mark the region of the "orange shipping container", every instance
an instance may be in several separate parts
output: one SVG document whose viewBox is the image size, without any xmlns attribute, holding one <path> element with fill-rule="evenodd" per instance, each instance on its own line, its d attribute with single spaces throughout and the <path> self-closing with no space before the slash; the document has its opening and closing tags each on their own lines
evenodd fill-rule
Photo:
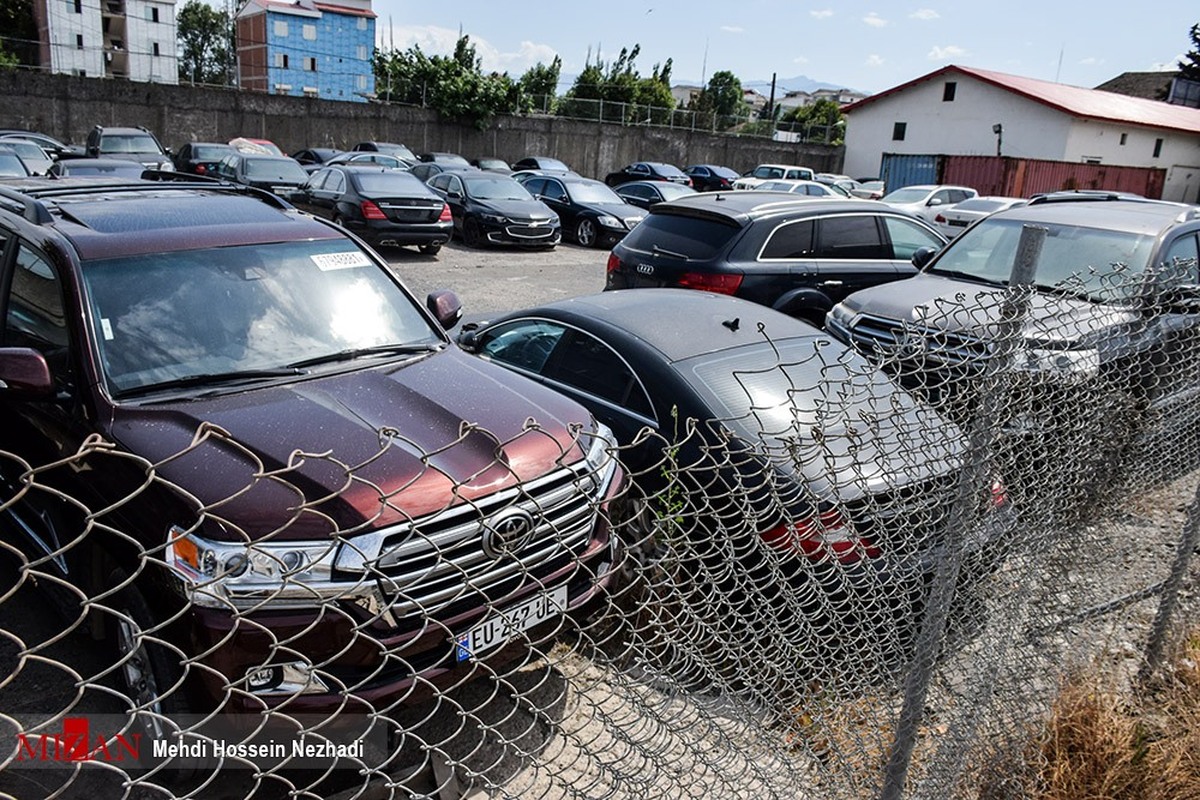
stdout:
<svg viewBox="0 0 1200 800">
<path fill-rule="evenodd" d="M 941 157 L 940 183 L 974 187 L 981 194 L 1020 197 L 1028 197 L 1041 192 L 1078 189 L 1099 189 L 1134 193 L 1151 198 L 1161 198 L 1166 176 L 1166 169 L 1052 161 L 1007 157 L 946 155 Z"/>
</svg>

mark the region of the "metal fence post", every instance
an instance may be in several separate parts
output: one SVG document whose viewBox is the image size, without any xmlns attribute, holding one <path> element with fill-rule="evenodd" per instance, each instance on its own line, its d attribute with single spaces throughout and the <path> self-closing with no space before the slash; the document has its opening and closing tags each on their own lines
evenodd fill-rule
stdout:
<svg viewBox="0 0 1200 800">
<path fill-rule="evenodd" d="M 1187 511 L 1185 525 L 1178 545 L 1170 574 L 1164 585 L 1146 649 L 1145 661 L 1139 672 L 1139 680 L 1145 682 L 1150 679 L 1160 666 L 1168 627 L 1178 602 L 1178 593 L 1192 556 L 1200 542 L 1200 484 Z"/>
<path fill-rule="evenodd" d="M 956 502 L 948 522 L 951 530 L 962 529 L 988 476 L 988 468 L 1005 380 L 1018 344 L 1022 321 L 1030 303 L 1030 288 L 1047 231 L 1044 227 L 1026 225 L 1022 232 L 1005 296 L 1001 304 L 995 349 L 989 356 L 989 363 L 980 388 L 980 407 L 972 419 L 968 431 L 967 463 L 960 472 Z M 901 800 L 929 688 L 935 670 L 936 652 L 945 632 L 950 609 L 955 596 L 963 558 L 962 547 L 950 546 L 937 567 L 916 639 L 912 663 L 904 682 L 904 703 L 899 716 L 879 798 L 883 800 Z"/>
</svg>

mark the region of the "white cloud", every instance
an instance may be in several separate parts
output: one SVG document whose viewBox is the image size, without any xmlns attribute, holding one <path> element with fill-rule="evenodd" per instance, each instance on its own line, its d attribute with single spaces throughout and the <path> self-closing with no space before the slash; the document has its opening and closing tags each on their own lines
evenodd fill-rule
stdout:
<svg viewBox="0 0 1200 800">
<path fill-rule="evenodd" d="M 1100 65 L 1104 63 L 1104 59 L 1096 57 L 1087 57 L 1079 61 L 1079 64 L 1087 66 L 1093 66 Z"/>
<path fill-rule="evenodd" d="M 953 45 L 943 47 L 934 46 L 927 55 L 928 60 L 943 60 L 962 56 L 967 54 L 963 48 Z"/>
<path fill-rule="evenodd" d="M 794 58 L 793 57 L 792 62 L 798 64 L 809 64 L 809 59 L 803 56 L 798 56 Z"/>
<path fill-rule="evenodd" d="M 913 19 L 924 20 L 932 20 L 941 18 L 936 10 L 924 8 L 916 11 L 910 14 L 909 17 Z"/>
<path fill-rule="evenodd" d="M 822 10 L 816 10 L 810 11 L 810 15 L 814 18 L 819 19 L 826 19 L 832 17 L 834 14 L 833 10 L 829 9 L 824 9 Z"/>
<path fill-rule="evenodd" d="M 882 66 L 885 62 L 883 58 L 877 54 L 870 54 L 865 62 L 865 66 L 874 67 Z"/>
<path fill-rule="evenodd" d="M 872 27 L 880 28 L 888 25 L 888 21 L 878 16 L 877 13 L 872 11 L 867 16 L 863 18 L 863 22 Z"/>
<path fill-rule="evenodd" d="M 744 28 L 737 26 L 721 26 L 720 30 L 730 33 L 739 33 L 739 34 L 744 32 Z"/>
<path fill-rule="evenodd" d="M 487 40 L 467 32 L 471 43 L 475 48 L 484 72 L 506 72 L 516 77 L 538 63 L 550 64 L 558 52 L 550 46 L 523 40 L 515 52 L 505 52 L 494 46 Z M 380 47 L 386 49 L 395 48 L 402 51 L 416 45 L 427 55 L 452 55 L 459 38 L 459 31 L 435 26 L 413 26 L 393 25 L 389 32 L 387 26 L 381 25 L 378 29 L 377 39 Z"/>
</svg>

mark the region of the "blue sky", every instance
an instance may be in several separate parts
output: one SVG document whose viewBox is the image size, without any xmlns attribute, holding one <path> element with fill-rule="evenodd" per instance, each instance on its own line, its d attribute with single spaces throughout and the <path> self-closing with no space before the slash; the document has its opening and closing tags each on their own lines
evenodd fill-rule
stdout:
<svg viewBox="0 0 1200 800">
<path fill-rule="evenodd" d="M 471 0 L 409 2 L 374 0 L 380 45 L 402 49 L 417 43 L 428 55 L 451 53 L 460 29 L 471 37 L 486 70 L 505 71 L 516 78 L 531 65 L 561 56 L 566 73 L 578 73 L 590 52 L 611 60 L 623 46 L 642 45 L 636 67 L 647 76 L 654 65 L 673 58 L 673 83 L 698 82 L 719 70 L 730 70 L 746 84 L 804 75 L 820 82 L 875 93 L 952 63 L 1088 87 L 1125 72 L 1170 68 L 1190 47 L 1189 28 L 1200 19 L 1200 6 L 1180 0 L 1090 0 L 1006 0 L 898 3 L 894 0 L 818 2 L 774 0 L 603 0 L 585 3 L 573 0 L 537 4 Z"/>
</svg>

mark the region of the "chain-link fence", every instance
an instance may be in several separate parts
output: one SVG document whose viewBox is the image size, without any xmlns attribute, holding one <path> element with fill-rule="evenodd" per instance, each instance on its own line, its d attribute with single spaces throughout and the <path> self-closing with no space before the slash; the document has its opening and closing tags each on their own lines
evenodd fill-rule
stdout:
<svg viewBox="0 0 1200 800">
<path fill-rule="evenodd" d="M 136 416 L 122 421 L 123 443 L 91 437 L 67 451 L 18 447 L 11 429 L 1 456 L 0 669 L 0 790 L 9 797 L 398 798 L 766 798 L 1025 797 L 1038 767 L 1027 747 L 1065 675 L 1097 660 L 1130 682 L 1157 659 L 1191 587 L 1197 481 L 1200 339 L 1192 287 L 1150 293 L 1146 277 L 1108 268 L 1054 293 L 1031 288 L 1027 267 L 1039 246 L 1031 233 L 1007 287 L 927 302 L 920 322 L 867 317 L 846 328 L 859 353 L 824 335 L 776 341 L 765 326 L 756 354 L 695 367 L 715 412 L 708 420 L 676 415 L 626 441 L 580 430 L 570 442 L 540 427 L 535 407 L 518 440 L 503 441 L 469 424 L 432 450 L 405 435 L 406 410 L 377 425 L 378 450 L 349 452 L 314 429 L 278 464 L 216 424 L 199 423 L 186 446 L 155 454 Z M 398 458 L 420 466 L 395 480 Z"/>
</svg>

